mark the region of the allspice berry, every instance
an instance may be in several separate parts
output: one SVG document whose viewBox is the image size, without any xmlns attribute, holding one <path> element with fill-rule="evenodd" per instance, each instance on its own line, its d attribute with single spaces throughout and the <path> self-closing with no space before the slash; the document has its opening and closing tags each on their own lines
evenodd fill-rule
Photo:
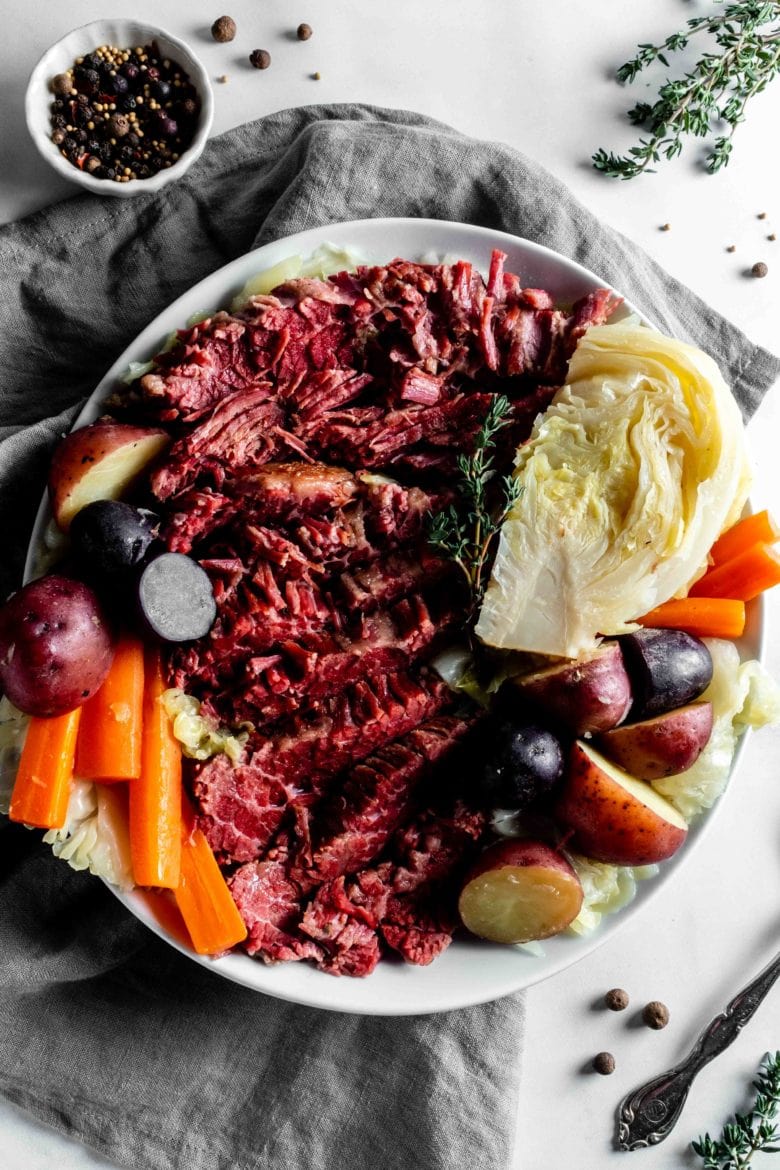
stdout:
<svg viewBox="0 0 780 1170">
<path fill-rule="evenodd" d="M 267 50 L 261 49 L 256 49 L 249 55 L 249 61 L 254 68 L 261 69 L 267 69 L 271 63 L 271 55 Z"/>
<path fill-rule="evenodd" d="M 51 88 L 54 93 L 61 96 L 66 96 L 70 94 L 73 87 L 73 79 L 69 73 L 62 73 L 55 76 L 51 83 Z"/>
<path fill-rule="evenodd" d="M 110 119 L 110 126 L 112 134 L 117 138 L 121 138 L 128 134 L 130 130 L 130 123 L 128 118 L 122 114 L 113 114 Z"/>
<path fill-rule="evenodd" d="M 605 998 L 605 1003 L 608 1008 L 613 1011 L 621 1011 L 627 1009 L 629 1002 L 629 996 L 623 989 L 617 988 L 613 988 L 606 993 Z"/>
<path fill-rule="evenodd" d="M 599 1052 L 593 1059 L 592 1065 L 595 1071 L 602 1075 L 609 1075 L 615 1071 L 615 1058 L 610 1052 Z"/>
<path fill-rule="evenodd" d="M 298 39 L 302 41 L 310 39 L 313 34 L 313 30 L 309 24 L 305 23 L 301 23 L 297 28 L 296 33 Z"/>
<path fill-rule="evenodd" d="M 757 262 L 752 266 L 751 270 L 752 276 L 761 278 L 764 277 L 768 274 L 768 267 L 766 263 L 762 262 Z"/>
<path fill-rule="evenodd" d="M 659 1030 L 663 1028 L 668 1024 L 670 1016 L 669 1010 L 666 1005 L 659 1001 L 650 1001 L 643 1009 L 642 1017 L 645 1024 L 652 1029 Z"/>
<path fill-rule="evenodd" d="M 226 43 L 232 41 L 235 37 L 237 29 L 235 21 L 229 16 L 223 15 L 213 22 L 211 29 L 211 33 L 214 40 L 220 43 Z"/>
</svg>

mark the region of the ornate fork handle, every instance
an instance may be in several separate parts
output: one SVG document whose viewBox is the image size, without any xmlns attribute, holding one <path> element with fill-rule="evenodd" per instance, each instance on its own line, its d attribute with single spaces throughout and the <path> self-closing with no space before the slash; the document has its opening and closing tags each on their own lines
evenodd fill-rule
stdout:
<svg viewBox="0 0 780 1170">
<path fill-rule="evenodd" d="M 722 1013 L 703 1029 L 687 1057 L 671 1069 L 652 1079 L 624 1097 L 617 1109 L 617 1143 L 620 1150 L 629 1151 L 660 1143 L 669 1135 L 680 1116 L 694 1078 L 703 1067 L 731 1044 L 755 1012 L 780 975 L 780 953 L 759 974 L 730 1001 Z"/>
</svg>

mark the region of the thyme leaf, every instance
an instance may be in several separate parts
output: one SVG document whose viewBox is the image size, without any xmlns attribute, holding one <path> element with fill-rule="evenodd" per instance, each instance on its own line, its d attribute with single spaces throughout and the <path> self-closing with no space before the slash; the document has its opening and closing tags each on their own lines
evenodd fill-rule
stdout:
<svg viewBox="0 0 780 1170">
<path fill-rule="evenodd" d="M 488 488 L 495 475 L 495 450 L 497 433 L 510 422 L 511 403 L 504 395 L 494 395 L 476 437 L 472 455 L 458 455 L 457 465 L 460 476 L 456 486 L 460 498 L 444 510 L 430 517 L 428 532 L 429 544 L 457 564 L 465 577 L 471 594 L 471 617 L 476 612 L 484 596 L 489 556 L 493 541 L 521 493 L 520 483 L 511 474 L 501 478 L 498 499 L 490 499 L 496 494 Z"/>
<path fill-rule="evenodd" d="M 770 1153 L 780 1152 L 780 1131 L 774 1122 L 780 1107 L 780 1052 L 765 1055 L 753 1085 L 755 1092 L 752 1108 L 745 1114 L 735 1113 L 733 1120 L 725 1124 L 719 1138 L 714 1139 L 707 1133 L 691 1143 L 692 1149 L 703 1161 L 703 1170 L 748 1170 L 754 1155 L 759 1152 Z"/>
<path fill-rule="evenodd" d="M 780 73 L 780 0 L 738 0 L 710 13 L 689 19 L 684 30 L 670 35 L 659 45 L 639 44 L 636 55 L 618 69 L 616 77 L 622 83 L 632 83 L 642 71 L 657 62 L 669 68 L 669 55 L 685 50 L 694 36 L 708 38 L 696 64 L 680 78 L 666 80 L 658 89 L 655 102 L 638 102 L 627 113 L 633 125 L 644 127 L 647 133 L 622 156 L 600 148 L 592 155 L 593 166 L 607 176 L 626 180 L 656 169 L 654 164 L 677 157 L 682 152 L 684 139 L 714 136 L 704 160 L 707 171 L 713 174 L 729 163 L 734 133 L 745 118 L 746 105 Z"/>
</svg>

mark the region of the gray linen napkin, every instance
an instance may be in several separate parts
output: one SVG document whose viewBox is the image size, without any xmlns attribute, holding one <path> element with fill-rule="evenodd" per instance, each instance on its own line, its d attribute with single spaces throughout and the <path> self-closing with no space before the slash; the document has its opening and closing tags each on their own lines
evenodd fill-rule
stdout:
<svg viewBox="0 0 780 1170">
<path fill-rule="evenodd" d="M 131 918 L 96 879 L 72 873 L 24 829 L 4 823 L 0 831 L 0 1094 L 133 1170 L 333 1170 L 402 1170 L 505 1169 L 512 1165 L 523 1004 L 517 997 L 458 1012 L 395 1021 L 328 1013 L 283 1004 L 228 983 L 187 961 Z M 5 544 L 0 592 L 15 587 L 51 444 L 116 355 L 160 309 L 202 277 L 255 245 L 319 224 L 386 215 L 446 218 L 500 228 L 553 247 L 589 267 L 620 288 L 667 330 L 696 341 L 720 362 L 748 418 L 780 371 L 780 361 L 758 348 L 626 240 L 596 221 L 554 178 L 510 148 L 471 139 L 419 115 L 355 105 L 286 110 L 216 138 L 187 177 L 162 193 L 125 201 L 80 196 L 0 231 L 0 504 Z"/>
</svg>

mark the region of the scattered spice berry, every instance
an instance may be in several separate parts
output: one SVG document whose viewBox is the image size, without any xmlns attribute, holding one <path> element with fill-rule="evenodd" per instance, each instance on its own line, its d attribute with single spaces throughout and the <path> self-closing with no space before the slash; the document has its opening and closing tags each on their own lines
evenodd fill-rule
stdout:
<svg viewBox="0 0 780 1170">
<path fill-rule="evenodd" d="M 660 230 L 665 232 L 671 230 L 671 225 L 670 223 L 666 223 L 662 225 L 661 224 Z"/>
<path fill-rule="evenodd" d="M 645 1024 L 649 1027 L 658 1030 L 662 1029 L 668 1024 L 670 1016 L 669 1010 L 666 1005 L 659 1001 L 650 1001 L 643 1009 L 642 1017 Z"/>
<path fill-rule="evenodd" d="M 767 236 L 767 240 L 772 242 L 776 241 L 776 237 L 777 238 L 775 233 L 772 233 Z"/>
<path fill-rule="evenodd" d="M 73 88 L 73 79 L 69 73 L 63 73 L 57 75 L 52 79 L 51 86 L 52 91 L 58 95 L 65 96 L 70 95 Z"/>
<path fill-rule="evenodd" d="M 757 262 L 752 266 L 751 270 L 752 276 L 760 278 L 765 277 L 768 273 L 768 267 L 766 263 L 762 262 Z"/>
<path fill-rule="evenodd" d="M 211 33 L 214 40 L 220 43 L 226 43 L 232 41 L 235 37 L 237 29 L 235 21 L 229 16 L 223 15 L 213 22 L 211 29 Z"/>
<path fill-rule="evenodd" d="M 310 39 L 313 33 L 313 30 L 309 24 L 305 23 L 301 23 L 297 28 L 296 33 L 298 39 L 302 41 Z"/>
<path fill-rule="evenodd" d="M 621 1011 L 626 1009 L 629 1003 L 629 996 L 625 990 L 618 988 L 613 988 L 606 993 L 605 998 L 605 1003 L 608 1008 L 613 1011 Z"/>
<path fill-rule="evenodd" d="M 217 80 L 219 83 L 224 84 L 228 82 L 228 76 L 223 74 L 218 77 Z"/>
<path fill-rule="evenodd" d="M 733 243 L 726 248 L 727 253 L 733 253 L 736 251 L 736 247 Z"/>
<path fill-rule="evenodd" d="M 312 74 L 312 78 L 316 81 L 322 80 L 321 79 L 321 75 L 319 71 L 316 72 Z"/>
<path fill-rule="evenodd" d="M 609 1075 L 615 1071 L 615 1058 L 610 1052 L 600 1052 L 594 1057 L 592 1062 L 594 1070 L 602 1075 Z"/>
<path fill-rule="evenodd" d="M 253 67 L 259 69 L 265 69 L 269 67 L 271 63 L 271 58 L 270 54 L 267 50 L 257 49 L 252 51 L 249 57 L 250 62 Z"/>
<path fill-rule="evenodd" d="M 765 212 L 760 212 L 762 213 L 758 213 L 757 217 L 759 220 L 763 220 L 767 218 L 767 213 Z"/>
<path fill-rule="evenodd" d="M 50 108 L 51 140 L 70 163 L 97 178 L 121 182 L 147 178 L 174 164 L 193 141 L 200 110 L 197 92 L 185 70 L 163 56 L 156 42 L 131 48 L 104 45 L 76 59 L 71 69 L 53 78 L 51 88 L 57 95 Z"/>
</svg>

